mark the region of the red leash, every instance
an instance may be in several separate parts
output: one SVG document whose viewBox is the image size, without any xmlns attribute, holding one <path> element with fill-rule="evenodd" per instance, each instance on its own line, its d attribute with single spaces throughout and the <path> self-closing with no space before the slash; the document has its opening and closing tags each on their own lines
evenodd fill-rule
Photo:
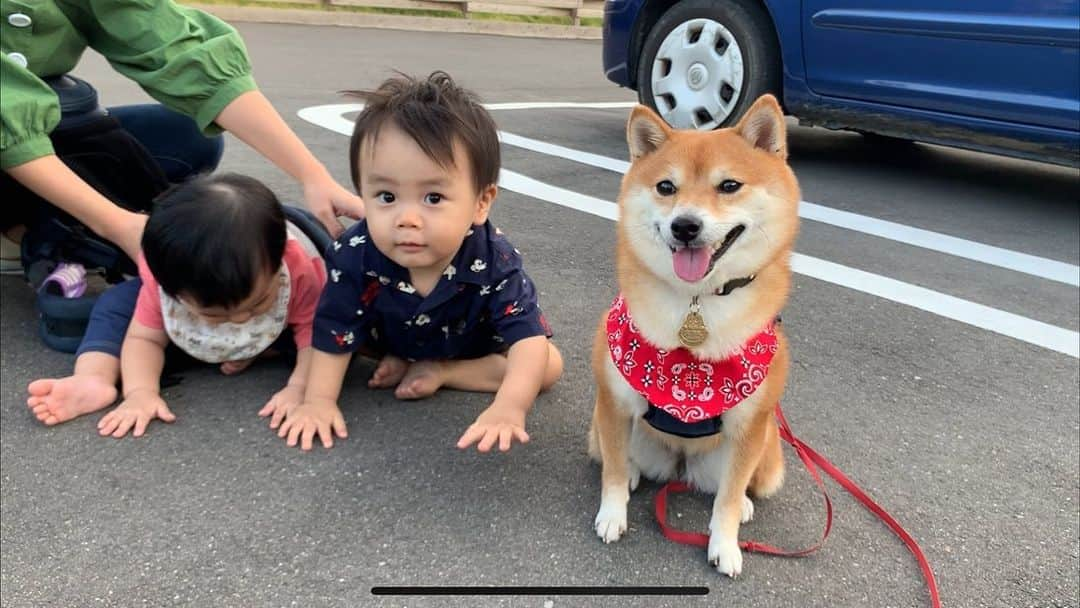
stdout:
<svg viewBox="0 0 1080 608">
<path fill-rule="evenodd" d="M 940 608 L 940 602 L 936 581 L 928 561 L 917 543 L 903 528 L 899 523 L 836 467 L 826 459 L 793 435 L 778 403 L 776 413 L 780 436 L 792 446 L 820 488 L 825 502 L 827 519 L 821 540 L 809 548 L 796 551 L 787 551 L 767 544 L 750 541 L 740 541 L 739 545 L 743 550 L 780 556 L 793 557 L 805 556 L 818 550 L 824 543 L 831 529 L 832 521 L 832 505 L 824 483 L 816 467 L 822 469 L 868 509 L 879 517 L 905 544 L 917 560 L 928 586 L 932 607 Z M 692 489 L 685 483 L 680 481 L 666 483 L 655 496 L 655 514 L 664 536 L 677 543 L 708 548 L 709 536 L 701 533 L 681 531 L 669 526 L 666 520 L 668 494 L 686 492 Z"/>
</svg>

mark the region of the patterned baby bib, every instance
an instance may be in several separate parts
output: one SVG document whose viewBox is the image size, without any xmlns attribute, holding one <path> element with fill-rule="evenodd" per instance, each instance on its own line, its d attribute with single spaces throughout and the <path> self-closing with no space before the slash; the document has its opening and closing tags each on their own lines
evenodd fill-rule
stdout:
<svg viewBox="0 0 1080 608">
<path fill-rule="evenodd" d="M 266 350 L 282 333 L 286 326 L 291 287 L 290 273 L 286 264 L 282 264 L 281 269 L 277 275 L 280 284 L 275 303 L 267 312 L 254 317 L 243 323 L 224 322 L 215 324 L 209 323 L 193 312 L 179 300 L 168 295 L 159 287 L 162 313 L 166 332 L 172 342 L 196 359 L 210 363 L 219 363 L 253 358 Z"/>
</svg>

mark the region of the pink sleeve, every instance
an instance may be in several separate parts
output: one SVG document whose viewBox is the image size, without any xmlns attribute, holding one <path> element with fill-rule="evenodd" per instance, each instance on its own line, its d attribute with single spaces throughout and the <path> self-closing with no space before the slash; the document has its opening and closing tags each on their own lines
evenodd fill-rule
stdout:
<svg viewBox="0 0 1080 608">
<path fill-rule="evenodd" d="M 289 239 L 286 244 L 283 260 L 289 270 L 291 282 L 287 321 L 293 332 L 298 351 L 310 346 L 312 341 L 313 320 L 320 295 L 326 279 L 325 267 L 321 258 L 309 256 L 297 240 Z"/>
<path fill-rule="evenodd" d="M 138 296 L 133 317 L 137 321 L 142 325 L 151 329 L 164 330 L 164 325 L 161 307 L 159 286 L 150 271 L 144 257 L 140 254 L 138 261 L 138 269 L 142 284 Z"/>
</svg>

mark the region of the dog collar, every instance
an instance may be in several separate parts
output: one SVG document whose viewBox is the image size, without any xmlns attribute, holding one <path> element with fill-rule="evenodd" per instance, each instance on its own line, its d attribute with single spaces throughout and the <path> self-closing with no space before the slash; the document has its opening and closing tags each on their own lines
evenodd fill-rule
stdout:
<svg viewBox="0 0 1080 608">
<path fill-rule="evenodd" d="M 708 329 L 700 314 L 699 296 L 693 296 L 689 310 L 678 333 L 679 340 L 684 347 L 691 348 L 698 347 L 706 341 L 708 336 Z M 744 286 L 753 281 L 756 275 L 747 277 L 729 280 L 721 288 L 714 290 L 713 295 L 722 296 L 728 295 L 734 290 Z"/>
<path fill-rule="evenodd" d="M 729 295 L 734 290 L 745 286 L 751 283 L 756 277 L 756 275 L 751 275 L 747 277 L 732 279 L 726 282 L 721 288 L 714 291 L 714 295 L 721 296 Z"/>
<path fill-rule="evenodd" d="M 773 322 L 751 337 L 733 355 L 721 360 L 699 359 L 685 347 L 667 351 L 649 343 L 638 330 L 621 293 L 614 301 L 607 318 L 606 327 L 610 356 L 617 369 L 634 390 L 645 398 L 652 408 L 656 408 L 683 424 L 696 425 L 718 417 L 751 395 L 764 380 L 778 345 Z M 668 432 L 683 434 L 666 428 L 660 428 Z M 712 433 L 695 433 L 694 436 Z"/>
</svg>

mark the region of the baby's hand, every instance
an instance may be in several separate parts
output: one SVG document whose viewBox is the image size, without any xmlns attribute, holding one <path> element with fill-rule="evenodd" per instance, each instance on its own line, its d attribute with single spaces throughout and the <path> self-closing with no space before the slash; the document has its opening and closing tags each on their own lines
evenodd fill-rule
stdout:
<svg viewBox="0 0 1080 608">
<path fill-rule="evenodd" d="M 271 416 L 270 425 L 270 429 L 277 429 L 286 416 L 303 402 L 304 392 L 304 387 L 294 384 L 289 384 L 273 395 L 267 403 L 257 414 L 261 417 Z"/>
<path fill-rule="evenodd" d="M 320 437 L 325 448 L 331 448 L 333 444 L 333 435 L 343 438 L 347 437 L 345 421 L 337 404 L 332 401 L 307 401 L 288 413 L 278 432 L 279 437 L 286 438 L 287 445 L 291 447 L 296 446 L 299 439 L 301 450 L 308 451 L 312 449 L 313 439 L 316 434 Z"/>
<path fill-rule="evenodd" d="M 529 436 L 525 430 L 525 415 L 523 411 L 513 408 L 492 404 L 477 419 L 465 432 L 457 443 L 457 448 L 464 449 L 476 442 L 478 451 L 487 453 L 498 440 L 499 451 L 509 451 L 514 437 L 522 444 L 529 442 Z"/>
<path fill-rule="evenodd" d="M 176 418 L 160 395 L 150 390 L 139 390 L 126 396 L 123 402 L 99 421 L 98 426 L 99 434 L 103 436 L 110 435 L 116 438 L 122 438 L 134 425 L 133 437 L 139 437 L 143 435 L 148 424 L 153 418 L 158 418 L 165 422 L 173 422 Z"/>
</svg>

